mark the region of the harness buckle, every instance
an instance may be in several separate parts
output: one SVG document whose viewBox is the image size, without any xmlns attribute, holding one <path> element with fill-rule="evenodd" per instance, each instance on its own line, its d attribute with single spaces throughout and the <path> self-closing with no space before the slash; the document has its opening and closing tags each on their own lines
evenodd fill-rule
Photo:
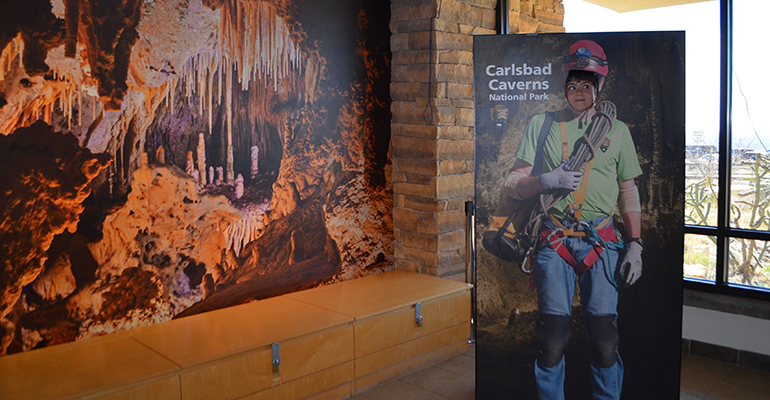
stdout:
<svg viewBox="0 0 770 400">
<path fill-rule="evenodd" d="M 582 209 L 582 205 L 577 205 L 573 203 L 574 204 L 569 204 L 565 210 L 566 217 L 574 222 L 579 222 L 581 221 Z"/>
</svg>

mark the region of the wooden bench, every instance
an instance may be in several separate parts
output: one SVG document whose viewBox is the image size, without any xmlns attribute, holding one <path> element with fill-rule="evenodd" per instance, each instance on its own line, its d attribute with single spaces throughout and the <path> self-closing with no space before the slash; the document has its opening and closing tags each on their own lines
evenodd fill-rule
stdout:
<svg viewBox="0 0 770 400">
<path fill-rule="evenodd" d="M 207 399 L 342 399 L 467 351 L 470 325 L 470 286 L 463 283 L 402 271 L 385 273 L 330 285 L 104 336 L 8 356 L 0 357 L 0 399 Z"/>
</svg>

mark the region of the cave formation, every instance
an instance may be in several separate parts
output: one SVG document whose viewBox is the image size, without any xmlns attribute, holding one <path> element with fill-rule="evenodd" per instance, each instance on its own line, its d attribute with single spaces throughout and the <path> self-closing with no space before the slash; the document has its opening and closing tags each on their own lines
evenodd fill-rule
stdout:
<svg viewBox="0 0 770 400">
<path fill-rule="evenodd" d="M 85 154 L 74 162 L 93 172 L 78 196 L 68 196 L 67 231 L 56 230 L 41 240 L 34 226 L 12 231 L 6 223 L 2 233 L 19 232 L 6 246 L 8 256 L 0 281 L 4 293 L 0 321 L 0 355 L 118 331 L 318 285 L 331 280 L 350 279 L 392 267 L 391 194 L 383 173 L 390 131 L 376 126 L 389 120 L 387 97 L 387 34 L 381 44 L 355 39 L 342 43 L 328 35 L 327 25 L 316 17 L 318 4 L 310 1 L 190 0 L 151 2 L 133 0 L 36 0 L 0 4 L 0 133 L 16 139 L 32 124 L 35 132 L 61 132 Z M 378 28 L 369 23 L 374 7 L 349 0 L 347 15 L 359 31 L 370 34 Z M 13 187 L 12 192 L 30 205 L 39 203 L 40 192 L 26 193 Z M 23 263 L 13 258 L 24 244 L 38 249 Z M 32 166 L 23 161 L 16 166 L 21 177 Z M 40 218 L 62 217 L 52 212 L 35 214 Z"/>
</svg>

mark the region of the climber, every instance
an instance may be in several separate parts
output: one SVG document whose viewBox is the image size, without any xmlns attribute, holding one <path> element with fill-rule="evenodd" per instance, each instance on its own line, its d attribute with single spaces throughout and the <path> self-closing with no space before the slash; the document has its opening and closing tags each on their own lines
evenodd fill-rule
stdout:
<svg viewBox="0 0 770 400">
<path fill-rule="evenodd" d="M 539 354 L 535 362 L 535 373 L 540 400 L 564 399 L 565 348 L 569 338 L 572 304 L 576 279 L 579 285 L 590 352 L 591 388 L 594 399 L 619 399 L 623 381 L 623 364 L 618 352 L 617 306 L 619 285 L 630 286 L 638 280 L 642 272 L 641 208 L 639 194 L 634 179 L 642 173 L 632 138 L 626 124 L 616 119 L 606 138 L 583 171 L 568 171 L 563 167 L 596 112 L 595 104 L 609 70 L 606 56 L 601 46 L 591 40 L 580 40 L 572 45 L 562 63 L 562 72 L 567 72 L 564 92 L 568 106 L 556 114 L 544 145 L 540 175 L 531 175 L 537 149 L 537 140 L 546 114 L 534 115 L 525 131 L 512 171 L 506 179 L 504 191 L 516 199 L 527 199 L 538 195 L 545 190 L 565 189 L 573 192 L 548 209 L 548 217 L 543 224 L 535 254 L 533 272 L 537 291 L 539 316 L 537 324 Z M 629 237 L 625 246 L 613 224 L 613 215 L 617 205 Z"/>
</svg>

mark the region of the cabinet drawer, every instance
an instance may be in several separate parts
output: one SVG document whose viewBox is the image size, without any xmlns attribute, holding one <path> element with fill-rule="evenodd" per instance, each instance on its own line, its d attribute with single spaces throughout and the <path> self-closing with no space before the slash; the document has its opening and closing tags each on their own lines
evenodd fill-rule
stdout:
<svg viewBox="0 0 770 400">
<path fill-rule="evenodd" d="M 238 355 L 193 369 L 183 371 L 181 378 L 182 399 L 189 400 L 235 399 L 298 379 L 312 374 L 353 360 L 353 331 L 351 325 L 320 333 L 290 340 L 280 343 L 281 364 L 279 373 L 273 373 L 272 362 L 272 350 L 269 346 L 242 355 Z"/>
<path fill-rule="evenodd" d="M 470 332 L 470 323 L 464 323 L 437 332 L 420 337 L 417 339 L 396 345 L 388 348 L 356 359 L 356 376 L 360 377 L 423 355 L 454 343 L 467 343 Z"/>
<path fill-rule="evenodd" d="M 318 398 L 324 398 L 324 395 L 331 396 L 330 398 L 338 399 L 350 396 L 351 389 L 350 385 L 354 377 L 354 371 L 353 362 L 351 361 L 344 364 L 333 367 L 269 389 L 245 397 L 240 400 L 263 400 L 286 399 L 304 399 L 310 396 L 317 395 Z"/>
<path fill-rule="evenodd" d="M 133 387 L 104 395 L 100 395 L 88 398 L 92 400 L 143 400 L 147 399 L 162 400 L 181 400 L 179 380 L 179 376 L 173 376 L 168 378 L 154 382 L 146 383 Z"/>
<path fill-rule="evenodd" d="M 354 323 L 355 339 L 355 357 L 358 358 L 438 331 L 470 321 L 470 293 L 466 291 L 458 295 L 437 299 L 421 304 L 421 314 L 423 318 L 423 326 L 419 326 L 415 321 L 415 306 L 380 316 L 371 317 Z"/>
</svg>

